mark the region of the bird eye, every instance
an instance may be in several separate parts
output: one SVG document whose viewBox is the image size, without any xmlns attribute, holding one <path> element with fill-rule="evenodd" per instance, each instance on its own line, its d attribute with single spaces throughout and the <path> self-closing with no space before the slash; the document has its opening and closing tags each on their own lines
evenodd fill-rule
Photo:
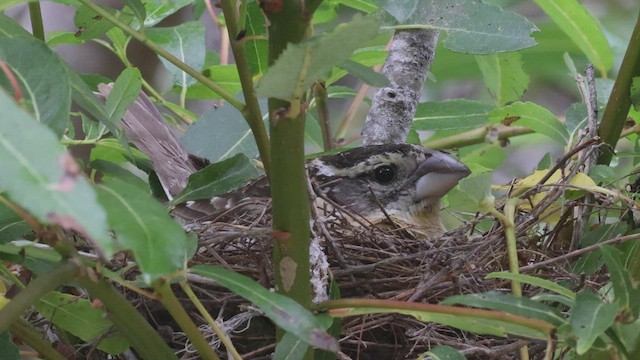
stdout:
<svg viewBox="0 0 640 360">
<path fill-rule="evenodd" d="M 390 165 L 383 165 L 374 169 L 373 174 L 376 181 L 382 184 L 390 183 L 394 179 L 396 174 L 396 170 L 394 166 Z"/>
</svg>

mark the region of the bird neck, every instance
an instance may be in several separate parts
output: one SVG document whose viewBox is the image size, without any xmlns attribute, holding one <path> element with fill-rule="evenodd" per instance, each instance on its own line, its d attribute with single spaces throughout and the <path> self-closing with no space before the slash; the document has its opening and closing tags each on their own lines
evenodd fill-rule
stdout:
<svg viewBox="0 0 640 360">
<path fill-rule="evenodd" d="M 440 206 L 441 208 L 440 198 L 427 198 L 417 203 L 413 204 L 410 208 L 410 214 L 412 218 L 412 221 L 416 227 L 426 234 L 433 236 L 441 235 L 445 230 L 445 229 L 440 219 Z"/>
</svg>

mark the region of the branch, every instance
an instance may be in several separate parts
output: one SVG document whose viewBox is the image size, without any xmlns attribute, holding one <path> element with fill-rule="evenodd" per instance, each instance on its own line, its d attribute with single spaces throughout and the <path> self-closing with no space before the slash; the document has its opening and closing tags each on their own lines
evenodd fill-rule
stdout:
<svg viewBox="0 0 640 360">
<path fill-rule="evenodd" d="M 603 141 L 610 145 L 610 149 L 615 149 L 628 115 L 631 103 L 630 94 L 630 88 L 633 77 L 640 75 L 640 39 L 640 12 L 637 21 L 615 82 L 600 125 L 599 134 Z M 608 165 L 613 155 L 613 150 L 609 151 L 605 150 L 600 155 L 598 159 L 598 164 Z"/>
<path fill-rule="evenodd" d="M 505 140 L 511 137 L 535 133 L 531 129 L 517 126 L 491 125 L 488 125 L 483 127 L 446 137 L 440 138 L 433 140 L 428 139 L 421 144 L 424 146 L 434 149 L 446 149 L 455 148 L 487 142 L 488 137 L 499 140 Z"/>
<path fill-rule="evenodd" d="M 405 142 L 409 130 L 419 101 L 423 84 L 434 56 L 439 33 L 435 30 L 415 29 L 396 31 L 387 59 L 381 73 L 390 80 L 390 86 L 378 90 L 375 95 L 362 132 L 364 145 Z"/>
</svg>

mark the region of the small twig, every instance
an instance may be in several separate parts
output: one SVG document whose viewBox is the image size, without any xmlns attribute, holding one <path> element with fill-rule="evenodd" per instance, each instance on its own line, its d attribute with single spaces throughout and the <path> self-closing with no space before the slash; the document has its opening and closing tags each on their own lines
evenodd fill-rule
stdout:
<svg viewBox="0 0 640 360">
<path fill-rule="evenodd" d="M 321 129 L 323 141 L 324 151 L 328 151 L 334 148 L 334 143 L 330 125 L 329 108 L 327 102 L 327 91 L 324 82 L 315 82 L 313 89 L 318 116 L 317 120 Z"/>
<path fill-rule="evenodd" d="M 582 97 L 587 109 L 588 121 L 585 137 L 590 138 L 596 137 L 597 131 L 597 95 L 596 91 L 594 69 L 592 64 L 588 64 L 586 68 L 586 84 L 581 74 L 577 74 L 577 83 Z M 574 206 L 574 212 L 575 224 L 573 229 L 570 250 L 575 250 L 583 237 L 584 229 L 588 222 L 591 211 L 589 203 L 593 202 L 593 197 L 589 194 L 585 196 L 586 206 Z M 577 169 L 583 164 L 581 171 L 585 173 L 589 173 L 589 169 L 596 163 L 597 158 L 591 148 L 585 148 L 578 153 Z"/>
<path fill-rule="evenodd" d="M 616 237 L 581 249 L 576 250 L 560 256 L 534 264 L 522 267 L 519 269 L 521 273 L 532 271 L 558 262 L 567 260 L 590 252 L 598 249 L 604 246 L 611 245 L 615 245 L 623 243 L 632 240 L 640 239 L 640 234 L 637 233 L 629 235 Z"/>
<path fill-rule="evenodd" d="M 428 139 L 422 142 L 423 146 L 434 149 L 445 149 L 458 148 L 471 145 L 483 143 L 487 142 L 487 138 L 491 135 L 491 138 L 497 137 L 497 140 L 505 140 L 511 137 L 535 133 L 530 129 L 525 127 L 515 126 L 508 126 L 491 124 L 482 127 L 453 135 L 433 140 Z"/>
<path fill-rule="evenodd" d="M 182 289 L 186 294 L 192 303 L 198 310 L 200 314 L 204 317 L 208 324 L 210 328 L 214 331 L 218 338 L 222 343 L 225 347 L 227 351 L 233 359 L 237 360 L 241 360 L 242 358 L 231 341 L 229 337 L 218 324 L 209 313 L 195 294 L 186 281 L 180 281 L 179 283 Z"/>
</svg>

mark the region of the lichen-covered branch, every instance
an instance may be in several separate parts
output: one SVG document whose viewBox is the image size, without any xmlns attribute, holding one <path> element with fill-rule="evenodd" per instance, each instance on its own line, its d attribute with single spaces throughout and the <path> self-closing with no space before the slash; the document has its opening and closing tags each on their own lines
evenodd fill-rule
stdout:
<svg viewBox="0 0 640 360">
<path fill-rule="evenodd" d="M 395 33 L 386 62 L 381 72 L 390 80 L 390 86 L 379 89 L 375 95 L 362 132 L 364 145 L 404 142 L 411 125 L 421 93 L 421 89 L 434 56 L 439 32 L 432 30 L 416 29 L 400 30 Z"/>
</svg>

